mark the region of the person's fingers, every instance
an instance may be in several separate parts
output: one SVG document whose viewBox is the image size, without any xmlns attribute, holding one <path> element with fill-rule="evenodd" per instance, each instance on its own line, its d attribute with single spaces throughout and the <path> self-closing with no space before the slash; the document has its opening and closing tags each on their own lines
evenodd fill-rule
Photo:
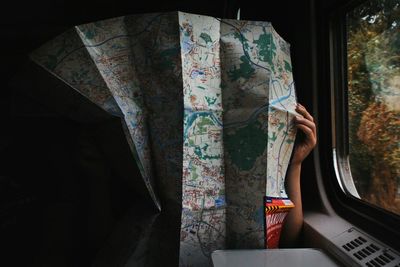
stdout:
<svg viewBox="0 0 400 267">
<path fill-rule="evenodd" d="M 311 121 L 314 121 L 313 117 L 311 115 L 306 109 L 305 107 L 298 103 L 296 109 L 297 113 L 298 112 L 306 118 Z"/>
<path fill-rule="evenodd" d="M 316 142 L 316 136 L 314 134 L 313 130 L 307 126 L 303 124 L 298 124 L 297 127 L 299 129 L 305 134 L 308 140 L 311 144 L 313 146 L 315 146 Z"/>
<path fill-rule="evenodd" d="M 298 124 L 303 124 L 307 126 L 312 129 L 315 134 L 315 131 L 316 127 L 314 122 L 305 118 L 299 117 L 301 116 L 296 116 L 295 118 L 295 122 Z"/>
<path fill-rule="evenodd" d="M 296 116 L 295 119 L 296 124 L 303 124 L 312 129 L 312 130 L 314 134 L 315 136 L 316 134 L 316 127 L 314 122 L 305 118 L 302 118 L 298 116 Z"/>
<path fill-rule="evenodd" d="M 299 103 L 298 102 L 296 109 L 296 111 L 300 113 L 300 114 L 304 116 L 304 118 L 308 119 L 310 121 L 314 124 L 314 127 L 313 127 L 315 135 L 316 135 L 316 128 L 315 124 L 314 119 L 311 115 L 306 109 L 304 106 Z"/>
</svg>

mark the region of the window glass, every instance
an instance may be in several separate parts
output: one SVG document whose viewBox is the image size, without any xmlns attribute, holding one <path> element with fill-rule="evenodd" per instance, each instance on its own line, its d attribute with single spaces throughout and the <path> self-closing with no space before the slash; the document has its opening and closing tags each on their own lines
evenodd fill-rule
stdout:
<svg viewBox="0 0 400 267">
<path fill-rule="evenodd" d="M 361 199 L 392 212 L 400 215 L 400 1 L 369 0 L 347 13 L 347 55 L 349 146 L 349 161 L 353 180 Z"/>
</svg>

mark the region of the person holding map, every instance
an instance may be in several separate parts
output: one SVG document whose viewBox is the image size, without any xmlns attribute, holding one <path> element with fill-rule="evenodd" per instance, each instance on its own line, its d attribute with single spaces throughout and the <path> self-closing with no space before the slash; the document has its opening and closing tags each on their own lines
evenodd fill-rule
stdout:
<svg viewBox="0 0 400 267">
<path fill-rule="evenodd" d="M 287 173 L 286 180 L 286 191 L 289 197 L 295 206 L 288 214 L 283 226 L 281 235 L 280 246 L 283 247 L 293 246 L 297 243 L 303 222 L 302 203 L 301 199 L 300 178 L 301 166 L 303 161 L 313 149 L 315 146 L 317 141 L 316 126 L 313 118 L 303 105 L 297 104 L 296 111 L 304 117 L 299 116 L 295 117 L 295 123 L 298 129 L 306 136 L 296 144 L 293 153 Z"/>
<path fill-rule="evenodd" d="M 235 249 L 270 248 L 295 245 L 302 227 L 302 214 L 300 176 L 302 162 L 316 145 L 316 128 L 312 117 L 306 109 L 297 103 L 290 53 L 290 45 L 275 31 L 270 22 L 233 20 L 180 12 L 129 15 L 76 26 L 50 41 L 31 54 L 31 59 L 107 112 L 120 118 L 126 137 L 150 200 L 160 214 L 166 213 L 172 204 L 177 207 L 172 216 L 180 216 L 179 266 L 211 266 L 211 253 L 221 249 Z M 295 143 L 296 129 L 306 137 Z M 289 211 L 281 237 L 282 222 Z"/>
</svg>

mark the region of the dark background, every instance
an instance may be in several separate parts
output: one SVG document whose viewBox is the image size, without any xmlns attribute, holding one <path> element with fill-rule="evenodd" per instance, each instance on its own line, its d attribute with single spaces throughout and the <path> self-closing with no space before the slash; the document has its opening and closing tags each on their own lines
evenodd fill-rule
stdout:
<svg viewBox="0 0 400 267">
<path fill-rule="evenodd" d="M 237 7 L 241 6 L 241 19 L 270 21 L 279 34 L 291 44 L 293 69 L 299 101 L 312 112 L 315 93 L 328 94 L 329 88 L 317 89 L 317 49 L 315 39 L 317 35 L 317 22 L 324 14 L 319 12 L 324 9 L 311 0 L 286 1 L 266 1 L 261 7 L 253 1 L 165 1 L 161 3 L 154 1 L 68 1 L 56 0 L 49 3 L 30 1 L 25 3 L 15 1 L 2 8 L 1 27 L 1 87 L 0 176 L 0 265 L 9 266 L 87 266 L 112 257 L 126 258 L 129 252 L 126 248 L 135 248 L 138 236 L 143 229 L 132 231 L 132 244 L 128 244 L 129 234 L 110 252 L 107 247 L 117 228 L 121 229 L 120 222 L 134 222 L 157 213 L 149 198 L 122 131 L 119 120 L 110 116 L 78 95 L 29 61 L 28 56 L 30 52 L 74 25 L 130 14 L 178 10 L 223 18 L 236 18 Z M 166 236 L 159 233 L 154 236 L 166 240 L 164 245 L 153 245 L 154 260 L 149 265 L 162 262 L 164 266 L 177 266 L 178 222 L 161 214 L 154 223 L 170 234 Z M 315 178 L 313 161 L 311 155 L 303 165 L 302 187 L 305 209 L 320 209 Z M 72 108 L 65 110 L 65 101 L 72 101 Z"/>
</svg>

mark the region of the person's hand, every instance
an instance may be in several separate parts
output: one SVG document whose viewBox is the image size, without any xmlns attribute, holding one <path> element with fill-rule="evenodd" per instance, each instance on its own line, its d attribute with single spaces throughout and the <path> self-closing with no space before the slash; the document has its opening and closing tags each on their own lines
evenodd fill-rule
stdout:
<svg viewBox="0 0 400 267">
<path fill-rule="evenodd" d="M 297 104 L 296 111 L 304 117 L 298 116 L 295 117 L 294 122 L 297 128 L 304 134 L 304 138 L 301 138 L 296 144 L 294 150 L 292 159 L 290 164 L 301 164 L 304 159 L 308 156 L 315 146 L 317 142 L 316 126 L 313 118 L 305 108 L 305 107 L 300 104 Z"/>
</svg>

